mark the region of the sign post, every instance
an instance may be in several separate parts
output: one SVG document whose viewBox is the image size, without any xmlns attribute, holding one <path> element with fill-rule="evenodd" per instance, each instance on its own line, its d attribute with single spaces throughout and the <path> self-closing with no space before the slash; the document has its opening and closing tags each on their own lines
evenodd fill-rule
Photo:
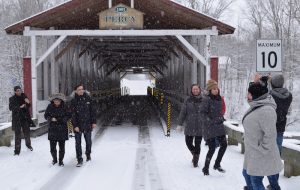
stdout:
<svg viewBox="0 0 300 190">
<path fill-rule="evenodd" d="M 256 68 L 257 72 L 281 72 L 282 70 L 282 41 L 280 40 L 257 40 L 256 48 L 257 52 L 256 63 Z"/>
</svg>

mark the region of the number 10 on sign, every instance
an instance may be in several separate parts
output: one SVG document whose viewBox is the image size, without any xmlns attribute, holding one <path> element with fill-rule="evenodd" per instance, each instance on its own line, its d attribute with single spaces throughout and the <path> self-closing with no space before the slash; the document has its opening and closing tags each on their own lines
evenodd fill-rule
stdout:
<svg viewBox="0 0 300 190">
<path fill-rule="evenodd" d="M 257 63 L 256 67 L 258 72 L 278 72 L 282 71 L 282 58 L 281 60 L 282 45 L 281 40 L 257 40 L 256 48 L 257 50 L 257 59 L 256 63 Z"/>
</svg>

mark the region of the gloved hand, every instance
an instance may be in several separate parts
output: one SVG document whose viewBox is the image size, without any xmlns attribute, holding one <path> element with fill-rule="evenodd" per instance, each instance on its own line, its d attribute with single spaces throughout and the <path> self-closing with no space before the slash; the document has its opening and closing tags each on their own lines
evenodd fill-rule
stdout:
<svg viewBox="0 0 300 190">
<path fill-rule="evenodd" d="M 179 124 L 176 128 L 176 131 L 180 133 L 183 132 L 184 127 L 180 125 Z"/>
</svg>

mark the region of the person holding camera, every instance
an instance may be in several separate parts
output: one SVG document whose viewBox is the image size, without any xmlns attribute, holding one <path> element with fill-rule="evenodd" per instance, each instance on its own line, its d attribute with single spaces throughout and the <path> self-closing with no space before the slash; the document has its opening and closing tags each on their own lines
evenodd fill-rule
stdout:
<svg viewBox="0 0 300 190">
<path fill-rule="evenodd" d="M 202 136 L 203 118 L 202 118 L 200 113 L 202 104 L 202 98 L 200 86 L 194 83 L 191 87 L 191 96 L 188 97 L 185 101 L 181 108 L 178 121 L 177 131 L 180 132 L 183 130 L 183 123 L 186 122 L 186 125 L 184 131 L 186 144 L 193 157 L 192 160 L 193 165 L 195 168 L 198 167 L 198 164 L 201 147 Z"/>
<path fill-rule="evenodd" d="M 279 172 L 282 170 L 283 166 L 277 146 L 276 141 L 277 134 L 276 133 L 276 104 L 272 96 L 268 93 L 268 89 L 265 80 L 259 80 L 249 84 L 248 92 L 248 96 L 247 96 L 250 107 L 243 117 L 242 121 L 245 132 L 244 133 L 244 141 L 245 149 L 243 171 L 243 175 L 247 185 L 244 189 L 249 190 L 256 190 L 265 189 L 263 182 L 264 176 L 267 176 L 272 190 L 281 190 L 278 182 L 279 176 Z"/>
<path fill-rule="evenodd" d="M 68 140 L 68 129 L 67 122 L 70 117 L 70 115 L 67 110 L 65 104 L 66 99 L 64 94 L 58 93 L 50 96 L 49 101 L 50 99 L 50 103 L 47 108 L 44 115 L 45 118 L 48 122 L 49 127 L 48 130 L 48 139 L 50 142 L 50 151 L 53 159 L 52 164 L 54 165 L 59 161 L 59 166 L 64 166 L 63 160 L 65 153 L 65 141 Z M 58 161 L 57 158 L 57 151 L 56 147 L 57 143 L 59 146 L 59 159 Z"/>
<path fill-rule="evenodd" d="M 276 110 L 277 118 L 276 124 L 277 134 L 277 144 L 281 155 L 283 137 L 286 127 L 287 117 L 288 111 L 292 102 L 293 98 L 292 94 L 285 88 L 283 87 L 284 83 L 284 78 L 282 74 L 277 74 L 279 75 L 272 76 L 270 80 L 271 88 L 270 94 L 271 94 L 275 101 L 277 106 Z"/>
<path fill-rule="evenodd" d="M 14 89 L 15 95 L 9 98 L 9 110 L 12 111 L 12 129 L 15 133 L 15 146 L 14 155 L 19 155 L 21 150 L 21 136 L 22 132 L 23 132 L 25 140 L 25 145 L 26 143 L 27 148 L 33 151 L 33 149 L 31 145 L 30 132 L 30 127 L 32 123 L 31 117 L 29 112 L 29 108 L 31 105 L 29 100 L 26 95 L 22 92 L 22 90 L 20 86 L 15 86 Z"/>
</svg>

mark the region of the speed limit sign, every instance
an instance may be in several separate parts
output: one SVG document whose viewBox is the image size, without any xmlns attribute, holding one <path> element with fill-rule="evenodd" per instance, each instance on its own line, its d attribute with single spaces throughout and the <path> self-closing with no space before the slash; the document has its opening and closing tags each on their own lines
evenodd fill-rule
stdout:
<svg viewBox="0 0 300 190">
<path fill-rule="evenodd" d="M 278 72 L 282 71 L 282 55 L 281 57 L 282 49 L 282 41 L 280 40 L 257 40 L 257 47 L 256 45 L 257 52 L 257 56 L 256 63 L 257 63 L 256 67 L 258 72 Z"/>
</svg>

